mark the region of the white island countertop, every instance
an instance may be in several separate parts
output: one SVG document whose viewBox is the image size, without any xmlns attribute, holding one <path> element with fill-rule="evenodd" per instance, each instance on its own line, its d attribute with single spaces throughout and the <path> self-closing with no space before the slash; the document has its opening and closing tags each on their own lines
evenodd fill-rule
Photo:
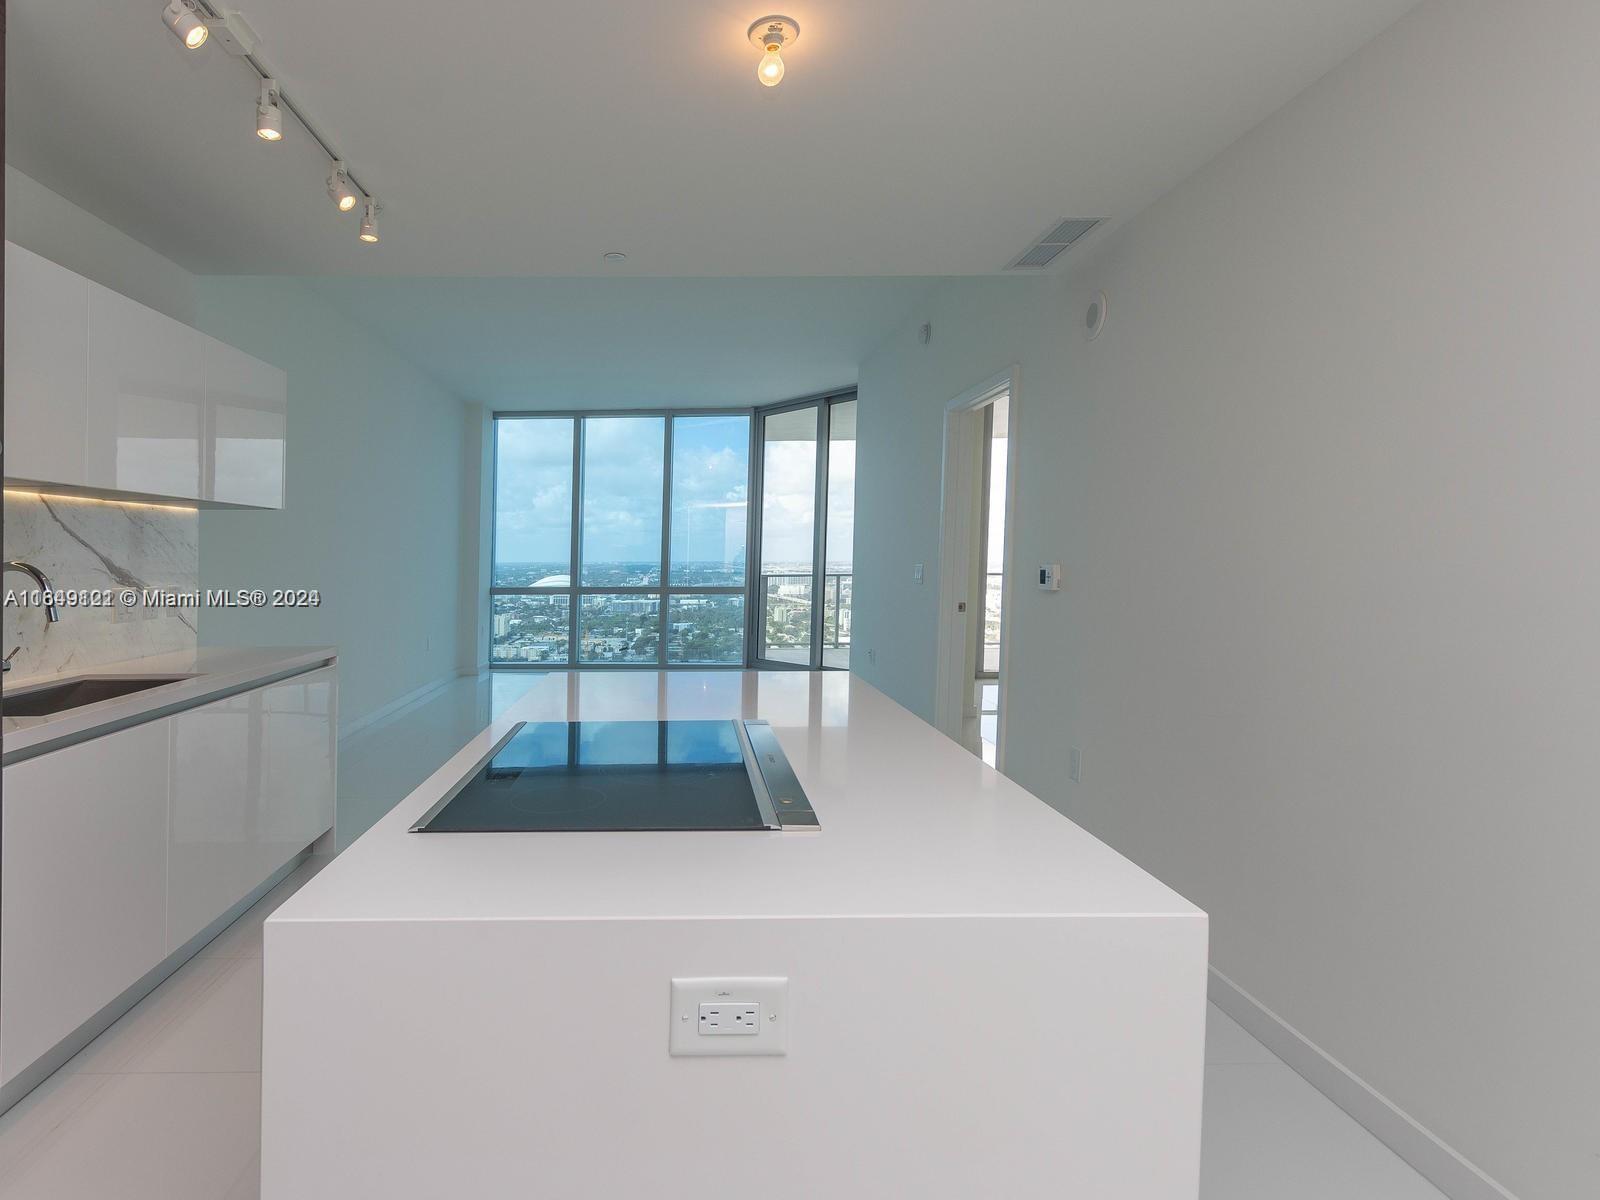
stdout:
<svg viewBox="0 0 1600 1200">
<path fill-rule="evenodd" d="M 554 673 L 536 685 L 272 915 L 272 923 L 311 921 L 681 918 L 970 915 L 1134 915 L 1205 916 L 1182 897 L 859 678 L 840 672 Z M 519 721 L 739 718 L 768 720 L 821 822 L 817 831 L 410 833 L 409 827 L 452 788 Z"/>
<path fill-rule="evenodd" d="M 860 679 L 839 672 L 595 672 L 547 675 L 265 921 L 261 1193 L 264 1200 L 431 1200 L 439 1196 L 559 1196 L 567 1200 L 758 1195 L 767 1200 L 1083 1196 L 1119 1200 L 1194 1200 L 1198 1190 L 1208 919 L 1170 889 Z M 409 829 L 520 722 L 740 718 L 767 720 L 821 822 L 818 830 L 410 833 Z M 753 1023 L 736 1040 L 708 1022 L 727 1006 Z"/>
<path fill-rule="evenodd" d="M 273 647 L 203 647 L 129 659 L 107 664 L 14 678 L 8 672 L 3 681 L 5 695 L 72 681 L 139 676 L 173 676 L 172 680 L 147 689 L 46 715 L 14 716 L 5 713 L 4 697 L 0 695 L 0 733 L 3 737 L 4 762 L 10 763 L 269 681 L 336 661 L 336 649 L 327 646 Z"/>
</svg>

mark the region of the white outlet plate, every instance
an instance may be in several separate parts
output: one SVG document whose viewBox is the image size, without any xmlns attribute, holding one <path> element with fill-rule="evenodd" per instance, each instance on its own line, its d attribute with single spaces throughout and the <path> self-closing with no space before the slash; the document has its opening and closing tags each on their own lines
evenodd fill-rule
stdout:
<svg viewBox="0 0 1600 1200">
<path fill-rule="evenodd" d="M 775 1056 L 786 1055 L 790 1020 L 787 977 L 691 977 L 671 979 L 669 1054 L 676 1056 Z"/>
</svg>

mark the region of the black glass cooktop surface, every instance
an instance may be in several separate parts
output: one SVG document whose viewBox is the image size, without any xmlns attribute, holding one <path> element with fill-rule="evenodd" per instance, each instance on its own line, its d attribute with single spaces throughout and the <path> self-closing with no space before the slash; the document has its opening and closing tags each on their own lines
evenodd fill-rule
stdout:
<svg viewBox="0 0 1600 1200">
<path fill-rule="evenodd" d="M 759 830 L 779 827 L 772 810 L 757 758 L 740 723 L 732 720 L 673 720 L 665 721 L 590 721 L 525 723 L 514 730 L 475 770 L 412 828 L 418 832 L 695 830 Z M 749 726 L 776 745 L 763 721 Z"/>
</svg>

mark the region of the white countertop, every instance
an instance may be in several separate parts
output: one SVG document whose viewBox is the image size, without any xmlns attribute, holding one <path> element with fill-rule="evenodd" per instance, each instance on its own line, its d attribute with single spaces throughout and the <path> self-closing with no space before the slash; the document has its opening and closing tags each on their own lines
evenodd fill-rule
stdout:
<svg viewBox="0 0 1600 1200">
<path fill-rule="evenodd" d="M 967 915 L 1204 916 L 1180 896 L 863 681 L 841 672 L 591 672 L 553 674 L 542 680 L 274 913 L 269 922 L 408 920 L 528 920 Z M 413 834 L 408 829 L 519 721 L 737 718 L 768 719 L 821 821 L 820 831 L 608 832 Z"/>
<path fill-rule="evenodd" d="M 135 658 L 85 669 L 4 679 L 3 690 L 8 693 L 38 686 L 84 679 L 169 675 L 185 677 L 149 689 L 52 714 L 39 716 L 0 716 L 5 761 L 40 753 L 46 749 L 95 736 L 99 731 L 120 728 L 172 707 L 188 707 L 212 697 L 285 673 L 309 668 L 337 659 L 334 647 L 206 647 Z"/>
</svg>

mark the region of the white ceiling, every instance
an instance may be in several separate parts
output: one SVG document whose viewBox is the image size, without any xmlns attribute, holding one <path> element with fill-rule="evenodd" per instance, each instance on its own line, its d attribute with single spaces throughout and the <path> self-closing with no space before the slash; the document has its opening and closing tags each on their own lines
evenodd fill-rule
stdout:
<svg viewBox="0 0 1600 1200">
<path fill-rule="evenodd" d="M 160 0 L 12 0 L 9 6 L 8 157 L 20 169 L 196 272 L 317 275 L 939 275 L 995 272 L 1061 216 L 1125 217 L 1167 189 L 1400 15 L 1413 0 L 771 0 L 802 25 L 781 87 L 759 87 L 745 27 L 766 8 L 723 0 L 469 0 L 235 0 L 262 37 L 264 58 L 385 204 L 380 245 L 359 245 L 353 216 L 336 217 L 321 188 L 327 163 L 291 121 L 284 144 L 268 147 L 253 136 L 255 85 L 248 69 L 213 46 L 186 54 L 159 22 Z M 601 252 L 626 251 L 622 269 L 603 267 Z"/>
<path fill-rule="evenodd" d="M 302 282 L 386 341 L 455 394 L 502 410 L 674 406 L 719 407 L 771 403 L 854 384 L 858 365 L 935 281 L 903 278 L 676 279 L 309 279 Z"/>
</svg>

